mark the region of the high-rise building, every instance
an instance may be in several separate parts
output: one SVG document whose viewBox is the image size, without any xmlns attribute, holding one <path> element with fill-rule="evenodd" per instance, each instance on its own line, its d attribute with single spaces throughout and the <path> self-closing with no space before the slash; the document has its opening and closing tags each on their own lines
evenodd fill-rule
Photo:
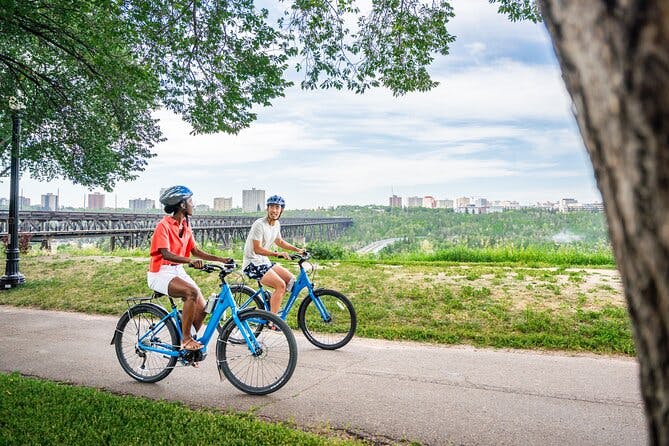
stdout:
<svg viewBox="0 0 669 446">
<path fill-rule="evenodd" d="M 429 208 L 436 208 L 436 201 L 434 197 L 430 196 L 426 196 L 422 198 L 422 207 Z"/>
<path fill-rule="evenodd" d="M 242 190 L 242 212 L 257 212 L 265 209 L 265 190 L 262 190 L 253 188 L 250 190 Z"/>
<path fill-rule="evenodd" d="M 470 203 L 470 198 L 468 197 L 460 197 L 455 199 L 455 207 L 458 208 L 462 208 L 467 207 Z"/>
<path fill-rule="evenodd" d="M 454 204 L 453 200 L 448 199 L 445 199 L 441 200 L 437 200 L 437 208 L 446 209 L 452 209 Z"/>
<path fill-rule="evenodd" d="M 232 209 L 232 197 L 215 197 L 213 202 L 213 206 L 215 211 L 227 211 Z"/>
<path fill-rule="evenodd" d="M 576 199 L 570 198 L 562 198 L 559 203 L 559 211 L 562 212 L 568 212 L 570 209 L 578 207 L 578 202 Z"/>
<path fill-rule="evenodd" d="M 485 198 L 478 198 L 474 200 L 474 202 L 475 206 L 480 208 L 489 206 L 489 203 L 487 199 Z"/>
<path fill-rule="evenodd" d="M 397 207 L 401 208 L 402 206 L 402 198 L 398 196 L 394 195 L 392 195 L 389 199 L 389 206 L 392 207 Z"/>
<path fill-rule="evenodd" d="M 41 207 L 46 210 L 55 211 L 59 209 L 58 195 L 50 193 L 45 194 L 41 195 Z"/>
<path fill-rule="evenodd" d="M 21 196 L 19 198 L 19 209 L 26 208 L 24 207 L 28 207 L 31 205 L 31 201 L 30 198 Z"/>
<path fill-rule="evenodd" d="M 103 209 L 105 206 L 105 195 L 100 193 L 96 193 L 88 194 L 87 199 L 88 197 L 88 204 L 87 209 Z"/>
<path fill-rule="evenodd" d="M 408 197 L 407 200 L 407 207 L 421 207 L 423 202 L 423 198 L 421 197 L 417 197 L 413 196 L 415 197 Z"/>
<path fill-rule="evenodd" d="M 146 198 L 144 199 L 133 199 L 129 200 L 129 208 L 134 211 L 146 210 L 150 210 L 155 209 L 155 200 L 150 199 Z"/>
</svg>

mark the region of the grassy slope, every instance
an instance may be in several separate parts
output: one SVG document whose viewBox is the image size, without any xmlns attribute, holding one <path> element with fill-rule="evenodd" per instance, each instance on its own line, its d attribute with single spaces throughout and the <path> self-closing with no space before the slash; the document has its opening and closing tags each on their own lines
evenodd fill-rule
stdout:
<svg viewBox="0 0 669 446">
<path fill-rule="evenodd" d="M 466 343 L 481 346 L 572 350 L 634 355 L 629 322 L 617 273 L 610 269 L 537 268 L 480 264 L 420 263 L 388 264 L 360 262 L 325 262 L 320 265 L 316 278 L 316 285 L 341 291 L 353 300 L 359 317 L 358 336 L 446 343 Z M 28 256 L 21 260 L 21 271 L 27 276 L 27 284 L 0 296 L 0 304 L 36 306 L 41 308 L 118 315 L 126 308 L 125 297 L 148 295 L 145 278 L 147 263 L 145 259 L 58 256 Z M 206 294 L 217 291 L 217 277 L 193 270 L 192 275 Z M 295 308 L 288 321 L 296 329 Z M 231 281 L 241 280 L 241 276 L 231 277 Z M 295 265 L 287 264 L 294 271 Z"/>
</svg>

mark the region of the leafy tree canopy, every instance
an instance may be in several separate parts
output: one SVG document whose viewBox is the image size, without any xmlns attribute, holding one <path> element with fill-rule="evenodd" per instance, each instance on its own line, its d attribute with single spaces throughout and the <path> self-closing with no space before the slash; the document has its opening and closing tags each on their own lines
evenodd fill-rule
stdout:
<svg viewBox="0 0 669 446">
<path fill-rule="evenodd" d="M 371 87 L 384 86 L 398 96 L 410 91 L 427 91 L 436 85 L 426 70 L 437 54 L 447 55 L 454 38 L 445 28 L 454 11 L 448 1 L 394 0 L 373 0 L 371 10 L 364 16 L 354 0 L 286 0 L 270 5 L 283 7 L 283 15 L 276 21 L 267 9 L 258 8 L 253 0 L 0 0 L 0 145 L 3 167 L 7 168 L 11 125 L 10 98 L 24 103 L 23 121 L 22 167 L 41 181 L 60 176 L 88 187 L 101 186 L 111 190 L 117 181 L 133 179 L 153 155 L 150 149 L 163 138 L 151 112 L 162 106 L 179 114 L 199 133 L 225 132 L 236 133 L 255 120 L 254 106 L 268 106 L 292 84 L 285 75 L 291 63 L 303 75 L 302 88 L 345 88 L 361 93 Z M 512 19 L 539 17 L 533 0 L 489 0 Z"/>
</svg>

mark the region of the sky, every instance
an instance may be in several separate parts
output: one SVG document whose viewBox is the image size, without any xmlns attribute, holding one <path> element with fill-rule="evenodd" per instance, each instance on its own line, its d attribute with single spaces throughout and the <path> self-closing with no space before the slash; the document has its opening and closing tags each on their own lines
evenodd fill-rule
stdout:
<svg viewBox="0 0 669 446">
<path fill-rule="evenodd" d="M 107 207 L 128 207 L 129 199 L 157 199 L 161 188 L 183 183 L 193 190 L 195 203 L 213 206 L 213 197 L 233 197 L 233 207 L 242 207 L 242 189 L 265 189 L 266 195 L 279 194 L 286 199 L 288 208 L 305 209 L 343 205 L 388 204 L 388 198 L 394 194 L 402 197 L 430 195 L 437 199 L 453 199 L 464 196 L 492 200 L 514 200 L 524 204 L 573 198 L 581 202 L 601 201 L 590 163 L 573 116 L 571 102 L 563 83 L 545 26 L 528 22 L 512 23 L 485 0 L 453 0 L 455 15 L 447 29 L 457 37 L 447 56 L 438 56 L 429 71 L 441 85 L 431 91 L 395 97 L 387 90 L 378 88 L 361 95 L 337 90 L 302 91 L 295 85 L 269 107 L 258 110 L 258 120 L 237 135 L 217 134 L 191 136 L 189 126 L 167 110 L 156 113 L 166 140 L 153 148 L 156 155 L 135 181 L 118 184 L 113 193 L 85 188 L 60 179 L 41 184 L 25 175 L 20 179 L 22 195 L 31 198 L 31 204 L 39 204 L 42 193 L 59 193 L 61 206 L 84 207 L 86 193 L 105 192 Z M 0 196 L 9 197 L 9 179 L 0 182 Z"/>
</svg>

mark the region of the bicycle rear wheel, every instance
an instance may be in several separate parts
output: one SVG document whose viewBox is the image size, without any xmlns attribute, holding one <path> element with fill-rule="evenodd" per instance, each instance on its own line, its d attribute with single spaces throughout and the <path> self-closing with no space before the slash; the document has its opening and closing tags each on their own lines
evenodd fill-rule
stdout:
<svg viewBox="0 0 669 446">
<path fill-rule="evenodd" d="M 151 304 L 140 304 L 130 308 L 120 319 L 117 325 L 114 341 L 116 354 L 119 362 L 124 371 L 133 378 L 141 382 L 152 383 L 163 379 L 171 373 L 177 361 L 177 357 L 140 349 L 140 345 L 169 350 L 179 348 L 179 337 L 175 326 L 171 319 L 160 322 L 169 313 L 159 306 Z"/>
<path fill-rule="evenodd" d="M 250 333 L 258 333 L 255 337 L 260 348 L 252 353 L 245 342 L 240 343 L 235 339 L 243 339 L 238 327 L 232 319 L 227 322 L 219 336 L 217 344 L 217 362 L 219 369 L 235 387 L 248 394 L 261 395 L 269 394 L 283 387 L 289 380 L 294 372 L 297 361 L 297 346 L 293 333 L 285 322 L 276 315 L 263 310 L 249 309 L 238 313 L 242 326 L 247 325 Z M 279 330 L 270 330 L 266 326 L 271 321 Z"/>
<path fill-rule="evenodd" d="M 298 315 L 298 323 L 306 338 L 314 345 L 322 349 L 335 350 L 345 345 L 353 338 L 357 325 L 357 318 L 355 310 L 349 299 L 339 292 L 325 289 L 314 290 L 314 295 L 323 305 L 329 316 L 325 320 L 311 296 L 306 296 L 299 308 Z"/>
<path fill-rule="evenodd" d="M 256 291 L 251 287 L 240 284 L 232 284 L 230 287 L 230 291 L 239 311 L 249 308 L 265 309 L 262 299 L 259 295 L 254 295 Z"/>
</svg>

